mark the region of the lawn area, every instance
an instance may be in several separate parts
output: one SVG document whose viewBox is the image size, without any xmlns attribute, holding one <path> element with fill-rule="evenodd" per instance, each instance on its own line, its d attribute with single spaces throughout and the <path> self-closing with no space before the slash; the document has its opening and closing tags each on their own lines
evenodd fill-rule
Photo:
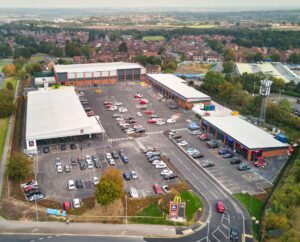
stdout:
<svg viewBox="0 0 300 242">
<path fill-rule="evenodd" d="M 186 202 L 186 217 L 188 221 L 193 219 L 195 215 L 199 208 L 203 208 L 203 205 L 201 201 L 198 196 L 197 196 L 193 193 L 189 191 L 185 191 L 180 194 L 182 200 Z"/>
<path fill-rule="evenodd" d="M 5 141 L 6 135 L 8 127 L 8 118 L 4 118 L 0 119 L 0 128 L 1 126 L 0 133 L 0 164 L 1 162 L 2 157 Z"/>
<path fill-rule="evenodd" d="M 213 28 L 216 26 L 214 25 L 193 25 L 189 26 L 186 27 L 190 28 L 203 29 L 209 28 Z"/>
<path fill-rule="evenodd" d="M 144 36 L 143 39 L 145 41 L 160 41 L 166 39 L 162 36 Z"/>
<path fill-rule="evenodd" d="M 3 87 L 5 88 L 7 83 L 10 82 L 11 82 L 14 88 L 14 91 L 16 89 L 17 81 L 17 77 L 15 76 L 11 77 L 9 77 L 5 78 Z"/>
<path fill-rule="evenodd" d="M 259 200 L 254 197 L 247 194 L 238 193 L 234 195 L 245 207 L 248 211 L 252 218 L 253 216 L 256 217 L 258 219 L 260 218 L 262 211 L 264 203 L 260 200 Z M 257 237 L 257 236 L 259 225 L 258 225 L 253 222 L 252 223 L 253 234 L 256 239 Z"/>
<path fill-rule="evenodd" d="M 0 71 L 2 71 L 2 68 L 7 64 L 11 63 L 12 61 L 12 59 L 0 59 Z"/>
</svg>

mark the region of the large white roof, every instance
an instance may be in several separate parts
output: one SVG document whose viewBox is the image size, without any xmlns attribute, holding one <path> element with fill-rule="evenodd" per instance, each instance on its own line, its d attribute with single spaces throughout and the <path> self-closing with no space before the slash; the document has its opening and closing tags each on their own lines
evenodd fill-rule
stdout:
<svg viewBox="0 0 300 242">
<path fill-rule="evenodd" d="M 26 132 L 26 140 L 38 140 L 81 135 L 88 134 L 103 133 L 104 131 L 103 127 L 98 123 L 95 117 L 88 117 L 85 112 L 73 87 L 62 87 L 58 89 L 40 89 L 42 90 L 28 92 L 27 107 Z"/>
<path fill-rule="evenodd" d="M 287 144 L 282 143 L 274 138 L 274 136 L 261 129 L 254 125 L 244 120 L 237 116 L 228 116 L 226 117 L 203 117 L 203 119 L 222 131 L 243 145 L 250 149 L 270 148 L 274 148 L 287 147 Z"/>
<path fill-rule="evenodd" d="M 78 64 L 60 65 L 56 65 L 55 64 L 54 69 L 56 73 L 63 73 L 68 72 L 66 73 L 73 72 L 92 72 L 107 71 L 111 71 L 119 69 L 126 69 L 145 68 L 140 65 L 136 63 L 116 62 L 110 62 L 108 63 L 96 63 Z"/>
<path fill-rule="evenodd" d="M 200 100 L 210 100 L 209 96 L 199 91 L 194 88 L 187 85 L 187 81 L 184 80 L 172 74 L 147 74 L 148 77 L 153 81 L 157 82 L 163 86 L 173 91 L 173 92 L 178 94 L 186 99 L 192 99 L 189 101 Z"/>
</svg>

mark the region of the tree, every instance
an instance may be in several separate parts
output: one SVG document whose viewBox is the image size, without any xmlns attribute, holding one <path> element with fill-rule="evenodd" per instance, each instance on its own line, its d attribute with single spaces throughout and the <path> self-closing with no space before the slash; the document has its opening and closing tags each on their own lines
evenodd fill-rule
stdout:
<svg viewBox="0 0 300 242">
<path fill-rule="evenodd" d="M 33 53 L 32 52 L 33 49 L 23 47 L 15 49 L 13 56 L 14 58 L 23 57 L 27 59 L 29 59 Z"/>
<path fill-rule="evenodd" d="M 64 53 L 63 49 L 58 47 L 55 47 L 53 50 L 53 56 L 58 57 L 63 57 Z"/>
<path fill-rule="evenodd" d="M 288 228 L 288 221 L 285 215 L 279 215 L 272 213 L 274 212 L 270 212 L 268 213 L 267 213 L 264 219 L 264 226 L 266 231 L 273 230 L 283 230 Z"/>
<path fill-rule="evenodd" d="M 25 81 L 27 78 L 27 72 L 24 70 L 19 70 L 16 75 L 17 75 L 17 76 L 21 81 Z"/>
<path fill-rule="evenodd" d="M 225 49 L 223 56 L 224 54 L 224 60 L 227 61 L 234 61 L 235 59 L 236 54 L 234 50 L 230 48 L 231 49 Z"/>
<path fill-rule="evenodd" d="M 281 57 L 279 53 L 277 52 L 276 52 L 272 54 L 271 53 L 270 57 L 272 60 L 272 61 L 276 62 L 280 62 Z"/>
<path fill-rule="evenodd" d="M 14 97 L 11 91 L 4 89 L 0 89 L 0 118 L 4 118 L 10 116 L 14 111 L 15 110 Z"/>
<path fill-rule="evenodd" d="M 7 90 L 12 91 L 13 91 L 14 87 L 13 89 L 13 86 L 11 82 L 7 82 L 6 87 Z"/>
<path fill-rule="evenodd" d="M 28 177 L 30 175 L 31 171 L 31 164 L 32 164 L 31 160 L 26 157 L 23 153 L 14 153 L 9 160 L 7 165 L 7 169 L 8 175 L 11 179 L 16 180 L 18 181 Z"/>
<path fill-rule="evenodd" d="M 271 77 L 270 80 L 273 81 L 271 88 L 271 92 L 276 93 L 280 92 L 282 89 L 283 91 L 283 89 L 285 85 L 285 81 L 283 79 Z"/>
<path fill-rule="evenodd" d="M 253 57 L 253 61 L 256 62 L 260 62 L 264 60 L 264 56 L 263 53 L 259 52 L 257 52 Z"/>
<path fill-rule="evenodd" d="M 280 242 L 299 242 L 299 236 L 297 232 L 298 231 L 293 230 L 295 229 L 290 229 L 292 230 L 289 230 L 283 234 L 280 238 Z"/>
<path fill-rule="evenodd" d="M 6 64 L 3 68 L 2 70 L 5 75 L 8 76 L 14 76 L 16 73 L 16 68 L 14 64 Z"/>
<path fill-rule="evenodd" d="M 32 64 L 27 64 L 25 67 L 26 72 L 30 74 L 31 75 L 35 74 L 33 73 L 41 72 L 42 70 L 42 68 L 40 64 L 38 63 L 30 63 Z"/>
<path fill-rule="evenodd" d="M 203 83 L 203 89 L 207 90 L 208 91 L 214 95 L 217 95 L 219 91 L 219 90 L 218 86 L 225 82 L 225 78 L 224 78 L 223 74 L 214 72 L 208 72 L 205 77 Z"/>
<path fill-rule="evenodd" d="M 102 205 L 107 205 L 115 200 L 120 198 L 123 192 L 123 179 L 120 170 L 113 168 L 108 168 L 103 174 L 98 185 L 97 186 L 95 195 L 98 202 Z"/>
<path fill-rule="evenodd" d="M 234 71 L 234 66 L 235 66 L 233 61 L 225 61 L 223 64 L 223 73 L 233 73 Z"/>
<path fill-rule="evenodd" d="M 12 50 L 10 46 L 8 45 L 10 44 L 4 43 L 0 43 L 0 58 L 6 58 L 12 56 Z"/>
<path fill-rule="evenodd" d="M 85 56 L 85 58 L 90 58 L 91 47 L 89 45 L 85 45 L 81 47 L 80 50 L 81 55 Z"/>
<path fill-rule="evenodd" d="M 128 48 L 126 42 L 122 42 L 119 46 L 119 52 L 128 52 Z"/>
</svg>

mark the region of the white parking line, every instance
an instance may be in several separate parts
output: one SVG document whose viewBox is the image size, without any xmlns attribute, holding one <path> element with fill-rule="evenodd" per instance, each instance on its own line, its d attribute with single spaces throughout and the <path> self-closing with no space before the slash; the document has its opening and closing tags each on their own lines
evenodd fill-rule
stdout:
<svg viewBox="0 0 300 242">
<path fill-rule="evenodd" d="M 212 236 L 219 242 L 221 242 L 214 234 L 217 230 L 218 232 L 218 230 L 220 226 L 219 226 L 212 232 Z"/>
</svg>

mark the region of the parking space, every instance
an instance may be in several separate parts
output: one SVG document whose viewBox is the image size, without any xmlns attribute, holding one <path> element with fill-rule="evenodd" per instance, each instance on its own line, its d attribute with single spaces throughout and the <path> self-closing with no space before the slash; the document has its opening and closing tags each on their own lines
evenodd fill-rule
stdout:
<svg viewBox="0 0 300 242">
<path fill-rule="evenodd" d="M 170 185 L 177 182 L 176 180 L 172 180 L 168 181 L 164 180 L 160 173 L 161 170 L 154 168 L 152 164 L 148 162 L 146 157 L 140 150 L 134 139 L 132 140 L 116 144 L 111 148 L 94 148 L 79 150 L 81 149 L 46 154 L 42 154 L 35 158 L 35 166 L 38 167 L 37 179 L 45 194 L 46 198 L 55 200 L 61 202 L 66 200 L 70 200 L 76 197 L 79 198 L 89 197 L 93 195 L 95 188 L 92 182 L 92 177 L 100 177 L 106 168 L 110 166 L 105 158 L 105 153 L 110 152 L 114 150 L 118 152 L 122 148 L 128 157 L 129 161 L 127 164 L 123 163 L 120 158 L 115 160 L 116 164 L 113 166 L 118 169 L 123 173 L 135 171 L 137 175 L 137 179 L 132 179 L 128 181 L 124 181 L 124 190 L 128 191 L 129 188 L 134 187 L 138 192 L 140 197 L 143 197 L 155 195 L 152 188 L 153 184 Z M 86 168 L 85 170 L 81 170 L 78 163 L 72 166 L 70 159 L 80 157 L 84 158 L 87 155 L 98 155 L 101 163 L 101 168 Z M 72 190 L 68 190 L 67 183 L 69 180 L 73 180 L 76 184 L 76 180 L 81 180 L 83 183 L 83 188 L 76 188 Z M 58 157 L 62 163 L 63 171 L 58 173 L 56 167 L 55 162 Z M 65 165 L 70 165 L 71 171 L 67 173 L 64 169 Z"/>
<path fill-rule="evenodd" d="M 192 135 L 190 131 L 186 130 L 179 133 L 182 135 L 182 140 L 187 141 L 188 145 L 185 146 L 185 149 L 192 147 L 200 151 L 200 153 L 205 156 L 201 158 L 195 159 L 199 166 L 203 166 L 203 162 L 206 160 L 212 161 L 216 166 L 206 168 L 209 173 L 217 180 L 229 190 L 233 193 L 237 193 L 239 192 L 246 191 L 249 193 L 257 193 L 261 192 L 266 188 L 272 186 L 272 181 L 268 180 L 264 175 L 268 173 L 270 167 L 272 167 L 274 173 L 280 170 L 279 166 L 275 171 L 274 165 L 270 164 L 266 167 L 262 168 L 257 168 L 251 165 L 251 169 L 244 171 L 238 171 L 238 165 L 233 165 L 230 163 L 230 159 L 226 159 L 219 155 L 218 154 L 218 149 L 225 148 L 221 142 L 217 142 L 220 148 L 213 149 L 209 149 L 206 144 L 206 142 L 200 141 L 196 135 Z M 236 157 L 247 163 L 242 157 L 237 154 L 235 154 Z M 280 164 L 285 164 L 282 160 Z"/>
</svg>

